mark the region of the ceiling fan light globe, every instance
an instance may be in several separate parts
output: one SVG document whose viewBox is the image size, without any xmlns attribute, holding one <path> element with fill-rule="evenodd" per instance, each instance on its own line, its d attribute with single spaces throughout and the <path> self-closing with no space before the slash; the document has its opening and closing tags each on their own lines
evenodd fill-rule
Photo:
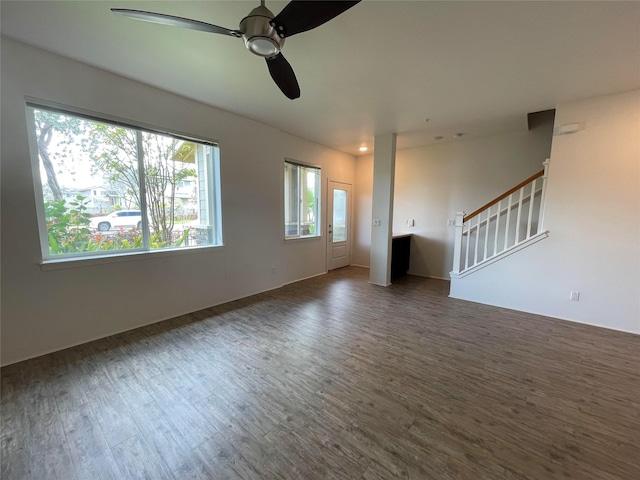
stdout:
<svg viewBox="0 0 640 480">
<path fill-rule="evenodd" d="M 249 50 L 256 55 L 267 58 L 272 57 L 276 55 L 280 52 L 280 46 L 276 42 L 269 38 L 265 37 L 254 37 L 247 40 L 246 45 Z"/>
<path fill-rule="evenodd" d="M 246 48 L 255 55 L 266 58 L 270 58 L 279 54 L 284 44 L 284 39 L 279 36 L 275 29 L 270 23 L 273 18 L 273 14 L 265 6 L 260 6 L 255 8 L 244 18 L 240 22 L 239 29 L 243 34 L 243 38 Z"/>
</svg>

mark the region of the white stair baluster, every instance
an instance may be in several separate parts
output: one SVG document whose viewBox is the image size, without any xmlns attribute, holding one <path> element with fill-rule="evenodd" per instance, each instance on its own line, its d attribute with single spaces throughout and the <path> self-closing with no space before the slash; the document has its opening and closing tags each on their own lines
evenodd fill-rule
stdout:
<svg viewBox="0 0 640 480">
<path fill-rule="evenodd" d="M 467 220 L 466 225 L 466 233 L 467 231 L 466 239 L 465 254 L 464 265 L 464 269 L 470 268 L 469 267 L 469 251 L 470 247 L 471 227 L 471 222 Z"/>
<path fill-rule="evenodd" d="M 504 243 L 503 247 L 501 251 L 503 251 L 507 249 L 509 245 L 509 241 L 508 241 L 510 222 L 511 213 L 512 199 L 512 195 L 509 195 L 508 198 L 506 214 L 505 231 Z"/>
<path fill-rule="evenodd" d="M 500 223 L 501 207 L 501 201 L 499 201 L 497 205 L 496 218 L 496 223 L 494 237 L 494 244 L 493 255 L 497 255 L 498 244 L 498 240 Z"/>
<path fill-rule="evenodd" d="M 489 229 L 491 217 L 491 208 L 490 206 L 487 210 L 485 226 L 485 237 L 483 253 L 483 260 L 487 259 L 488 246 L 489 238 Z"/>
<path fill-rule="evenodd" d="M 530 187 L 529 212 L 528 211 L 527 227 L 525 239 L 531 238 L 531 230 L 533 210 L 534 203 L 535 197 L 535 187 L 538 179 L 535 179 L 531 182 Z"/>
<path fill-rule="evenodd" d="M 476 235 L 475 240 L 474 257 L 474 261 L 473 263 L 474 265 L 478 263 L 478 251 L 480 228 L 480 219 L 481 215 L 480 214 L 476 216 L 477 220 L 476 221 Z"/>
<path fill-rule="evenodd" d="M 522 187 L 519 192 L 519 197 L 517 209 L 516 224 L 515 233 L 514 244 L 518 244 L 520 235 L 521 217 L 522 205 L 523 201 L 524 189 L 526 187 Z"/>
</svg>

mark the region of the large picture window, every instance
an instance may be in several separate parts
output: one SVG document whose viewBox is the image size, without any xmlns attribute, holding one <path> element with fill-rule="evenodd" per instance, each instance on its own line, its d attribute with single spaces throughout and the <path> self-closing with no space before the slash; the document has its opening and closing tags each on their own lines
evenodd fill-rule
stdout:
<svg viewBox="0 0 640 480">
<path fill-rule="evenodd" d="M 321 172 L 319 168 L 302 165 L 288 160 L 285 163 L 284 185 L 285 195 L 285 238 L 294 238 L 320 236 L 320 192 Z"/>
<path fill-rule="evenodd" d="M 216 245 L 222 244 L 219 177 L 219 152 L 216 144 L 179 135 L 158 132 L 59 110 L 28 104 L 28 111 L 43 259 L 117 254 Z"/>
</svg>

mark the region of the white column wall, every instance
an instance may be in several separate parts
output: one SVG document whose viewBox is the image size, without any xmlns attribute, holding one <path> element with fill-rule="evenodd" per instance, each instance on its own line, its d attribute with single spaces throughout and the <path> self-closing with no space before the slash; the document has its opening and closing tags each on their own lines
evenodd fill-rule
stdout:
<svg viewBox="0 0 640 480">
<path fill-rule="evenodd" d="M 379 225 L 372 225 L 371 234 L 370 267 L 370 282 L 376 285 L 386 286 L 390 284 L 391 274 L 391 251 L 393 215 L 394 187 L 396 151 L 396 133 L 391 133 L 376 135 L 373 172 L 372 213 L 373 222 L 379 222 Z"/>
</svg>

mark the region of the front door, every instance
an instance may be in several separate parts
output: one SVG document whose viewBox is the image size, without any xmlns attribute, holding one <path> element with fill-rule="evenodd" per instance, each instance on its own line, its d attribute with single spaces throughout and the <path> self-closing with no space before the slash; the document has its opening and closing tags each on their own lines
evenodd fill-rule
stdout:
<svg viewBox="0 0 640 480">
<path fill-rule="evenodd" d="M 328 196 L 327 261 L 327 269 L 330 270 L 350 265 L 351 261 L 351 185 L 332 181 L 329 181 L 328 188 Z"/>
</svg>

